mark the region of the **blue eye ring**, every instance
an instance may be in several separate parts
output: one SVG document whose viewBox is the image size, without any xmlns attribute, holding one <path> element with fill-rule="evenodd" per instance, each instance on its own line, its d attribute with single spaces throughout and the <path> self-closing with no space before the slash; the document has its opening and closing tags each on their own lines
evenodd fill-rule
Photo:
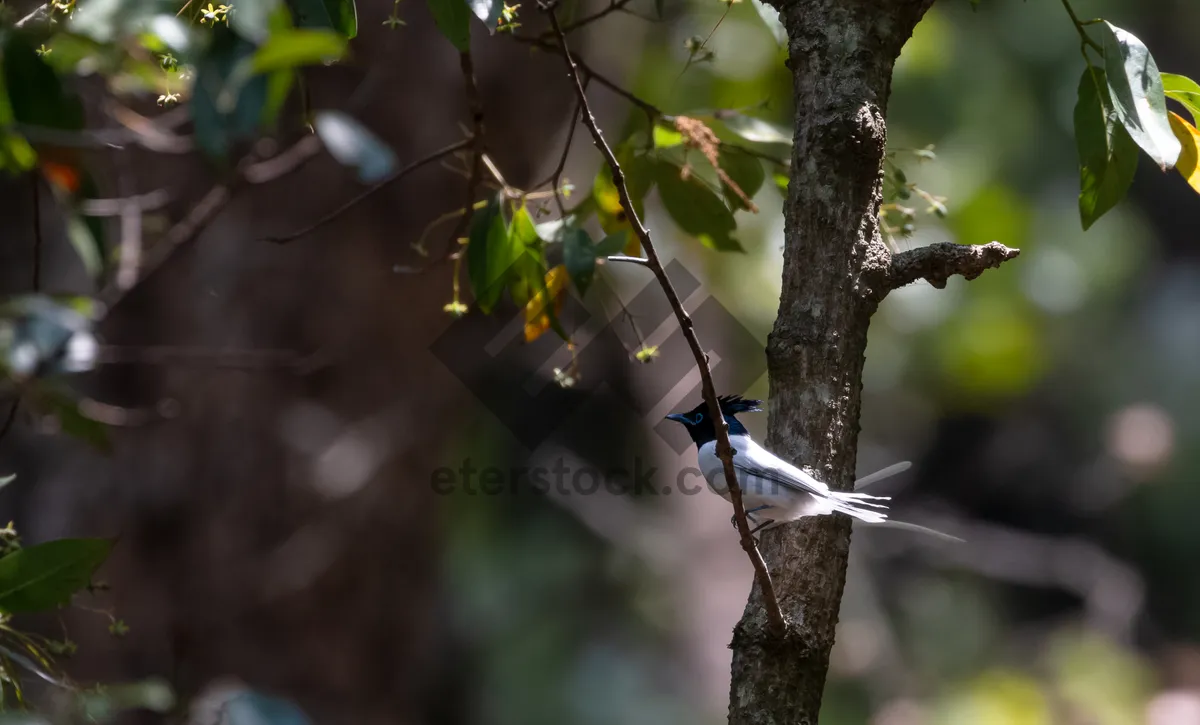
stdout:
<svg viewBox="0 0 1200 725">
<path fill-rule="evenodd" d="M 693 425 L 698 425 L 704 418 L 704 413 L 696 413 L 694 417 L 688 421 Z"/>
</svg>

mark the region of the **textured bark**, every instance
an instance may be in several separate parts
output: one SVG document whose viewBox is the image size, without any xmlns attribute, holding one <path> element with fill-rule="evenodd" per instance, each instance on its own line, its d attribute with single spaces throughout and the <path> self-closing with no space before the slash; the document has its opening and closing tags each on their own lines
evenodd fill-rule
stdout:
<svg viewBox="0 0 1200 725">
<path fill-rule="evenodd" d="M 796 110 L 792 174 L 786 208 L 783 282 L 779 314 L 767 348 L 771 390 L 768 447 L 841 490 L 850 487 L 854 476 L 861 396 L 861 379 L 870 318 L 889 287 L 891 257 L 880 236 L 877 216 L 882 197 L 881 170 L 886 140 L 884 116 L 895 57 L 932 0 L 779 0 L 778 6 L 790 37 L 788 64 L 793 73 Z M 753 592 L 735 634 L 729 723 L 811 725 L 817 722 L 845 577 L 851 522 L 841 516 L 814 519 L 764 532 L 762 544 L 790 628 L 783 640 L 770 636 L 757 589 Z"/>
</svg>

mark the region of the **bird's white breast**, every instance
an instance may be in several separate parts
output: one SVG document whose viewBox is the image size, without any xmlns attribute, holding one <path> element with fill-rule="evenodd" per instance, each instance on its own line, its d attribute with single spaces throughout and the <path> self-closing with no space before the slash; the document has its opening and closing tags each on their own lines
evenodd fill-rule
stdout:
<svg viewBox="0 0 1200 725">
<path fill-rule="evenodd" d="M 724 497 L 728 498 L 728 492 L 723 471 L 723 464 L 716 454 L 716 441 L 711 441 L 698 448 L 698 462 L 700 470 L 711 490 Z M 731 436 L 731 444 L 736 436 Z"/>
</svg>

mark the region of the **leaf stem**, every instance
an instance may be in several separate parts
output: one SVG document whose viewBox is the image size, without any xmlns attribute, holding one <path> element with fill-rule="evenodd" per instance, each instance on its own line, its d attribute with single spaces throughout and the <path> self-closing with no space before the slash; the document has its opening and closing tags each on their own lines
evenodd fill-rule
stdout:
<svg viewBox="0 0 1200 725">
<path fill-rule="evenodd" d="M 1085 22 L 1081 21 L 1070 4 L 1069 0 L 1061 0 L 1064 7 L 1071 19 L 1084 44 L 1091 47 L 1102 55 L 1104 52 L 1102 47 L 1086 34 L 1084 26 L 1101 22 L 1101 19 L 1093 19 Z"/>
</svg>

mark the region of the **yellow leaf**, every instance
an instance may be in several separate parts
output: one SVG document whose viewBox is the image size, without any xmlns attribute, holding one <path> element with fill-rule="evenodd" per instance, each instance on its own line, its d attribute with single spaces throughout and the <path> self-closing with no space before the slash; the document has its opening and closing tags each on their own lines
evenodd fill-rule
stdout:
<svg viewBox="0 0 1200 725">
<path fill-rule="evenodd" d="M 524 334 L 526 343 L 535 341 L 551 327 L 551 320 L 549 312 L 550 304 L 552 304 L 556 316 L 562 309 L 563 295 L 570 277 L 564 265 L 558 265 L 545 274 L 545 288 L 541 289 L 525 306 L 525 317 Z"/>
<path fill-rule="evenodd" d="M 1200 158 L 1200 131 L 1174 112 L 1169 112 L 1170 125 L 1174 134 L 1181 143 L 1182 149 L 1174 167 L 1195 191 L 1200 192 L 1200 166 L 1198 162 Z"/>
<path fill-rule="evenodd" d="M 598 220 L 606 234 L 612 234 L 617 232 L 630 230 L 631 226 L 622 207 L 619 192 L 612 181 L 611 172 L 607 165 L 602 165 L 594 181 L 592 195 L 596 203 Z"/>
</svg>

